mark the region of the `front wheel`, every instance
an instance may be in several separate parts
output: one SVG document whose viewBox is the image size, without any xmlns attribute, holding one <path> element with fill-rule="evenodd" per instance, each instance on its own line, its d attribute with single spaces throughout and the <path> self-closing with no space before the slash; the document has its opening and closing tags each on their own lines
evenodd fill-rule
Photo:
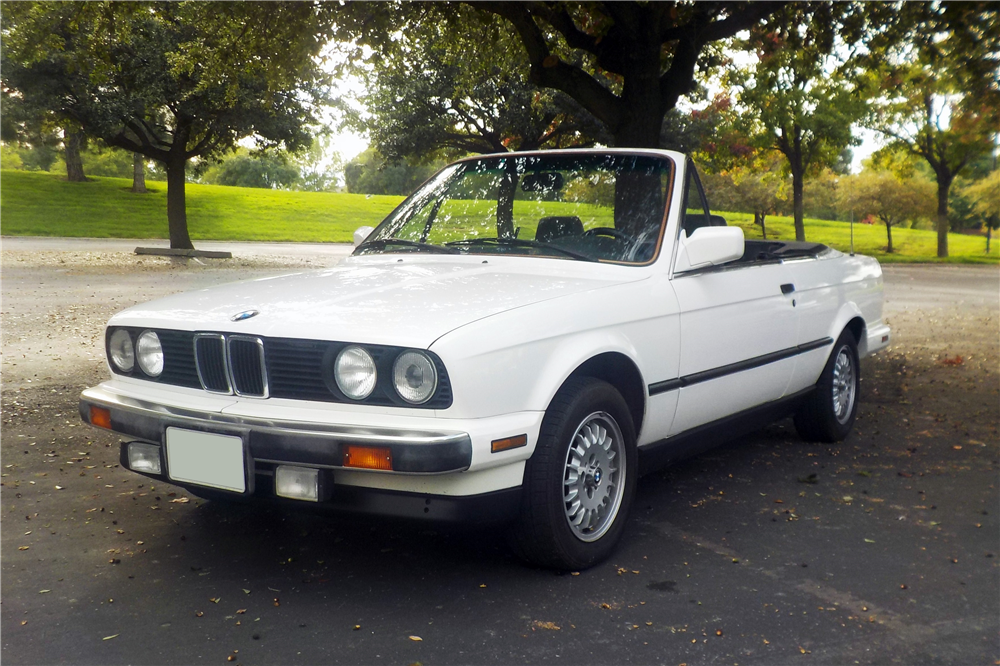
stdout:
<svg viewBox="0 0 1000 666">
<path fill-rule="evenodd" d="M 851 430 L 857 414 L 860 375 L 859 360 L 856 341 L 850 330 L 845 330 L 837 341 L 813 393 L 794 416 L 794 424 L 799 435 L 807 441 L 832 443 L 843 440 Z"/>
<path fill-rule="evenodd" d="M 535 565 L 564 570 L 577 570 L 593 566 L 610 555 L 622 535 L 636 487 L 637 471 L 634 427 L 625 400 L 611 384 L 591 378 L 575 378 L 568 381 L 555 396 L 544 417 L 536 450 L 526 466 L 521 510 L 511 532 L 513 547 L 523 559 Z"/>
</svg>

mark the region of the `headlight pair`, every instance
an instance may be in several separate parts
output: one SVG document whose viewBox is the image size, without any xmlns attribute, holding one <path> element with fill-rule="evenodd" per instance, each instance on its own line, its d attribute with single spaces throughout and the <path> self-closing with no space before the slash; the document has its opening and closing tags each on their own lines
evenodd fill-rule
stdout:
<svg viewBox="0 0 1000 666">
<path fill-rule="evenodd" d="M 130 332 L 124 329 L 118 329 L 111 336 L 109 342 L 109 356 L 112 363 L 119 371 L 126 374 L 132 372 L 137 361 L 142 372 L 151 377 L 157 377 L 162 373 L 164 366 L 164 358 L 161 344 L 158 336 L 154 331 L 148 330 L 140 332 L 134 345 Z"/>
<path fill-rule="evenodd" d="M 393 385 L 397 394 L 407 403 L 418 405 L 427 402 L 436 392 L 438 381 L 437 370 L 432 360 L 423 352 L 411 350 L 402 353 L 394 360 L 392 372 Z M 334 377 L 338 387 L 346 396 L 354 400 L 362 400 L 371 395 L 377 384 L 377 369 L 375 361 L 367 350 L 357 345 L 350 345 L 341 350 L 334 363 Z"/>
</svg>

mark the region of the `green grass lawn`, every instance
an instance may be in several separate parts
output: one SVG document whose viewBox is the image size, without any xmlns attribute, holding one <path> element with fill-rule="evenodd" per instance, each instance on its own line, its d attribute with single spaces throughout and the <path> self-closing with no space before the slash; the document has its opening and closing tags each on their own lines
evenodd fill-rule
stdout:
<svg viewBox="0 0 1000 666">
<path fill-rule="evenodd" d="M 166 182 L 147 182 L 148 194 L 132 194 L 130 179 L 95 178 L 85 183 L 70 183 L 57 176 L 38 172 L 4 171 L 0 175 L 0 234 L 11 235 L 116 238 L 167 238 Z M 401 201 L 403 197 L 283 191 L 193 184 L 186 185 L 188 226 L 192 240 L 298 241 L 303 242 L 351 242 L 355 228 L 366 225 L 375 226 Z"/>
<path fill-rule="evenodd" d="M 166 183 L 149 182 L 150 194 L 132 195 L 129 179 L 95 178 L 89 183 L 70 183 L 53 174 L 5 170 L 0 175 L 0 234 L 12 236 L 115 237 L 126 238 L 167 238 Z M 189 229 L 193 240 L 297 241 L 302 242 L 350 242 L 355 228 L 379 223 L 403 198 L 396 196 L 373 196 L 332 193 L 289 192 L 259 189 L 190 184 L 186 186 Z M 855 224 L 855 251 L 877 257 L 884 262 L 936 262 L 936 232 L 926 230 L 893 229 L 895 254 L 885 254 L 886 236 L 884 226 Z M 1000 243 L 994 243 L 989 256 L 984 255 L 985 238 L 951 233 L 949 240 L 950 257 L 944 261 L 956 263 L 997 263 L 1000 259 Z M 845 223 L 806 218 L 806 238 L 846 251 L 850 249 L 850 227 Z M 795 239 L 792 218 L 775 216 L 767 219 L 768 238 Z M 722 213 L 730 223 L 740 225 L 751 239 L 762 237 L 749 214 Z"/>
</svg>

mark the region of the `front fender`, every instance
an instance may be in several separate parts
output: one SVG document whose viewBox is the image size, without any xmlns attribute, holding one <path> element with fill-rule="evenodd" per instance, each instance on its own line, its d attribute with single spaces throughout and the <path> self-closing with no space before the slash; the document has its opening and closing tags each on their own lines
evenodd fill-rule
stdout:
<svg viewBox="0 0 1000 666">
<path fill-rule="evenodd" d="M 557 301 L 509 311 L 474 322 L 439 339 L 431 347 L 441 358 L 448 370 L 453 392 L 453 406 L 440 415 L 470 418 L 525 411 L 544 411 L 565 380 L 586 361 L 598 355 L 611 352 L 623 355 L 634 364 L 645 382 L 658 378 L 676 376 L 679 362 L 679 331 L 674 298 L 654 297 L 657 292 L 653 279 L 565 297 Z"/>
</svg>

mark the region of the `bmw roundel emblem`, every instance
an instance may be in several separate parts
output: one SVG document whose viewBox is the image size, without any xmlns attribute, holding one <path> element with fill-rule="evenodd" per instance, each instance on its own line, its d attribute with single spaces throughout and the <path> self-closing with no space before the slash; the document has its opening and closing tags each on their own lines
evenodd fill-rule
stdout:
<svg viewBox="0 0 1000 666">
<path fill-rule="evenodd" d="M 236 314 L 231 317 L 231 321 L 236 322 L 246 320 L 255 316 L 259 314 L 259 310 L 251 309 Z"/>
</svg>

